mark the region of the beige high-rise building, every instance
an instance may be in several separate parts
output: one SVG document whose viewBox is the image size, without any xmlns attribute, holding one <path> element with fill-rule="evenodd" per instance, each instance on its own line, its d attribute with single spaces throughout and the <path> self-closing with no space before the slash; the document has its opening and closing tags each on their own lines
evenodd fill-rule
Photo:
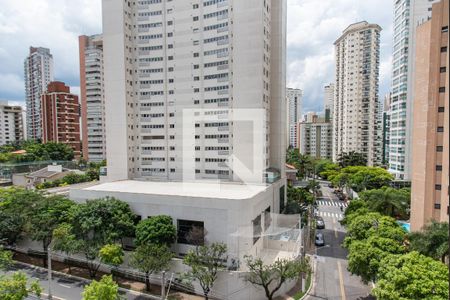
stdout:
<svg viewBox="0 0 450 300">
<path fill-rule="evenodd" d="M 366 155 L 369 166 L 381 163 L 381 122 L 379 112 L 379 98 L 378 94 L 379 88 L 380 38 L 381 26 L 364 21 L 352 24 L 345 29 L 342 35 L 335 41 L 335 61 L 336 65 L 335 76 L 335 93 L 333 109 L 333 160 L 336 161 L 340 153 L 354 151 Z"/>
<path fill-rule="evenodd" d="M 298 123 L 301 119 L 302 107 L 302 103 L 303 91 L 300 89 L 287 88 L 286 94 L 287 98 L 287 115 L 288 121 L 287 119 L 288 133 L 288 145 L 291 147 L 297 147 L 298 141 L 297 142 L 298 130 Z"/>
<path fill-rule="evenodd" d="M 417 28 L 415 66 L 414 102 L 412 152 L 412 188 L 411 211 L 411 230 L 415 231 L 419 230 L 431 220 L 442 221 L 448 221 L 449 217 L 448 213 L 449 197 L 448 191 L 449 181 L 449 113 L 450 109 L 449 102 L 449 58 L 448 54 L 449 44 L 448 34 L 449 0 L 444 0 L 432 5 L 432 19 L 425 22 Z"/>
<path fill-rule="evenodd" d="M 299 129 L 298 146 L 297 146 L 301 154 L 309 155 L 313 157 L 325 159 L 332 159 L 332 140 L 333 136 L 332 131 L 332 124 L 327 117 L 318 116 L 314 113 L 308 113 L 307 118 L 298 124 Z"/>
<path fill-rule="evenodd" d="M 23 110 L 21 106 L 8 105 L 8 102 L 0 101 L 0 146 L 6 144 L 25 139 L 24 138 L 24 133 L 23 120 L 22 113 L 23 115 Z"/>
<path fill-rule="evenodd" d="M 93 161 L 98 162 L 106 159 L 105 117 L 105 110 L 103 57 L 103 42 L 101 34 L 91 36 L 79 36 L 80 75 L 81 108 L 82 126 L 82 146 L 83 158 L 89 161 Z"/>
<path fill-rule="evenodd" d="M 195 179 L 214 179 L 238 181 L 244 180 L 234 172 L 236 164 L 251 166 L 250 161 L 257 157 L 264 171 L 270 169 L 283 174 L 286 144 L 285 25 L 286 2 L 277 0 L 219 1 L 120 1 L 103 0 L 103 40 L 105 96 L 108 101 L 105 111 L 106 118 L 107 170 L 109 180 L 143 178 L 162 181 L 182 180 L 185 171 L 195 172 Z M 261 144 L 257 146 L 251 121 L 256 116 L 252 112 L 236 117 L 240 109 L 255 109 L 263 112 L 264 121 L 256 127 L 261 134 Z M 202 110 L 195 124 L 195 139 L 188 149 L 183 131 L 189 128 L 183 124 L 198 116 L 186 117 L 192 110 Z M 260 181 L 265 175 L 260 172 L 251 180 Z M 255 146 L 262 155 L 254 156 Z M 241 116 L 249 120 L 238 120 Z M 200 120 L 203 115 L 208 121 Z M 185 157 L 193 150 L 191 157 Z"/>
</svg>

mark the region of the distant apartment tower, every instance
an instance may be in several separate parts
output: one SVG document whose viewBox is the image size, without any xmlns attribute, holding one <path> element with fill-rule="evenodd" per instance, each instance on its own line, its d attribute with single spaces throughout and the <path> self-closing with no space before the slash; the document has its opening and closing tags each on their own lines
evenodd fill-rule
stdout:
<svg viewBox="0 0 450 300">
<path fill-rule="evenodd" d="M 25 90 L 26 98 L 26 113 L 27 135 L 28 139 L 34 139 L 34 140 L 42 138 L 42 130 L 41 126 L 42 122 L 41 117 L 41 94 L 46 90 L 47 86 L 53 79 L 53 57 L 50 53 L 50 49 L 39 47 L 30 47 L 30 52 L 24 63 Z"/>
<path fill-rule="evenodd" d="M 70 93 L 70 87 L 61 82 L 55 81 L 48 84 L 47 89 L 41 96 L 42 122 L 42 140 L 45 144 L 50 141 L 67 144 L 73 149 L 76 157 L 79 157 L 81 153 L 80 134 L 80 118 L 78 96 Z"/>
<path fill-rule="evenodd" d="M 387 166 L 389 161 L 389 156 L 390 134 L 390 124 L 391 102 L 391 95 L 390 93 L 386 95 L 385 96 L 383 106 L 381 110 L 382 114 L 382 164 L 383 166 Z"/>
<path fill-rule="evenodd" d="M 301 154 L 309 155 L 313 157 L 325 159 L 332 159 L 332 138 L 333 140 L 332 124 L 329 119 L 322 116 L 318 116 L 315 114 L 310 113 L 306 119 L 298 124 L 299 128 L 299 142 L 298 147 Z"/>
<path fill-rule="evenodd" d="M 396 0 L 394 3 L 394 28 L 392 82 L 391 89 L 392 93 L 391 98 L 392 98 L 390 128 L 390 148 L 388 161 L 389 163 L 389 171 L 398 179 L 410 180 L 411 158 L 411 135 L 413 108 L 415 102 L 414 97 L 414 81 L 416 33 L 416 27 L 421 23 L 429 19 L 431 15 L 431 5 L 437 0 Z"/>
<path fill-rule="evenodd" d="M 295 148 L 298 143 L 297 139 L 298 133 L 298 123 L 301 119 L 302 107 L 302 103 L 303 91 L 300 89 L 287 88 L 286 94 L 287 98 L 288 112 L 288 128 L 289 146 Z"/>
<path fill-rule="evenodd" d="M 103 65 L 103 42 L 101 34 L 91 36 L 79 36 L 80 75 L 81 108 L 82 128 L 82 148 L 83 158 L 89 161 L 99 162 L 106 159 L 105 119 L 105 100 L 104 96 Z"/>
<path fill-rule="evenodd" d="M 103 33 L 105 81 L 107 161 L 108 180 L 117 180 L 138 178 L 167 181 L 183 179 L 183 171 L 195 172 L 196 179 L 216 179 L 232 181 L 243 181 L 232 169 L 237 160 L 246 163 L 253 159 L 254 142 L 251 122 L 232 119 L 239 109 L 260 109 L 267 120 L 256 129 L 263 135 L 264 145 L 258 147 L 265 155 L 257 158 L 266 170 L 275 170 L 283 175 L 286 146 L 285 24 L 286 1 L 272 0 L 226 1 L 222 0 L 196 1 L 103 1 Z M 203 116 L 213 116 L 216 120 L 199 121 L 195 123 L 195 138 L 187 149 L 182 131 L 187 129 L 182 122 L 193 120 L 195 116 L 183 118 L 188 109 L 203 109 Z M 256 174 L 249 176 L 257 182 L 264 174 Z M 254 115 L 248 112 L 245 118 L 251 119 Z M 183 159 L 192 150 L 192 157 Z M 234 157 L 233 161 L 227 160 L 230 156 Z M 185 169 L 183 164 L 191 164 Z"/>
<path fill-rule="evenodd" d="M 331 120 L 333 115 L 334 95 L 335 88 L 334 87 L 334 83 L 330 83 L 324 87 L 324 110 L 326 118 L 330 119 Z"/>
<path fill-rule="evenodd" d="M 0 102 L 0 145 L 3 145 L 17 141 L 23 140 L 24 138 L 23 118 L 22 117 L 23 110 L 21 106 L 14 106 L 10 105 L 6 102 Z"/>
<path fill-rule="evenodd" d="M 381 120 L 379 120 L 379 101 L 378 97 L 379 83 L 380 26 L 363 21 L 349 26 L 344 30 L 342 36 L 335 41 L 335 60 L 336 64 L 335 79 L 335 89 L 333 123 L 333 160 L 336 161 L 340 153 L 354 151 L 366 155 L 369 166 L 381 163 Z"/>
<path fill-rule="evenodd" d="M 432 220 L 449 222 L 449 196 L 448 192 L 449 184 L 449 131 L 449 114 L 450 110 L 449 99 L 449 58 L 448 54 L 449 44 L 448 28 L 449 24 L 449 0 L 444 0 L 433 4 L 432 9 L 432 19 L 417 27 L 415 60 L 414 95 L 414 112 L 412 134 L 412 180 L 411 203 L 411 229 L 415 231 L 419 230 L 426 224 Z"/>
</svg>

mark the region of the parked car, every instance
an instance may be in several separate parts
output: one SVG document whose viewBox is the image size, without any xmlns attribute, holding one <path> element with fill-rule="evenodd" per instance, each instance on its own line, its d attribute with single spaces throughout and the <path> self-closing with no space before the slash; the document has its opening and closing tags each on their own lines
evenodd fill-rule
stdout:
<svg viewBox="0 0 450 300">
<path fill-rule="evenodd" d="M 325 245 L 324 242 L 323 234 L 321 233 L 317 233 L 315 237 L 315 245 L 318 246 L 323 246 Z"/>
<path fill-rule="evenodd" d="M 319 229 L 323 229 L 325 228 L 325 224 L 323 218 L 321 217 L 317 217 L 316 220 L 316 228 Z"/>
</svg>

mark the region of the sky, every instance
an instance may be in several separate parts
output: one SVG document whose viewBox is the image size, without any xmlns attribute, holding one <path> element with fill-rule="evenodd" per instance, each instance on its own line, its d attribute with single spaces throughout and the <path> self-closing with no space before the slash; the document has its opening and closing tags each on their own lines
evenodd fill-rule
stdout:
<svg viewBox="0 0 450 300">
<path fill-rule="evenodd" d="M 381 26 L 380 89 L 381 100 L 390 89 L 392 42 L 392 22 L 393 0 L 287 0 L 288 8 L 287 43 L 287 87 L 300 88 L 304 91 L 303 112 L 323 110 L 323 87 L 334 80 L 334 42 L 349 24 L 364 20 Z M 71 86 L 73 92 L 79 93 L 79 75 L 78 36 L 84 34 L 88 35 L 101 33 L 101 0 L 0 0 L 0 100 L 8 100 L 15 104 L 23 104 L 24 96 L 23 62 L 29 51 L 29 46 L 38 46 L 50 48 L 54 61 L 55 80 L 60 80 Z"/>
</svg>

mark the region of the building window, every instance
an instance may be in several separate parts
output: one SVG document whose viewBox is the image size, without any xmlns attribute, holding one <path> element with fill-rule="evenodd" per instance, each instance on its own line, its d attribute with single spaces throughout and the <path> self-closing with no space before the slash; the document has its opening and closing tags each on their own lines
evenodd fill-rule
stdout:
<svg viewBox="0 0 450 300">
<path fill-rule="evenodd" d="M 436 149 L 437 152 L 443 152 L 443 146 L 437 146 Z"/>
<path fill-rule="evenodd" d="M 205 233 L 204 226 L 204 222 L 199 221 L 183 220 L 178 219 L 177 222 L 177 242 L 182 244 L 186 244 L 200 246 L 204 245 L 204 239 Z"/>
<path fill-rule="evenodd" d="M 252 221 L 253 229 L 253 244 L 254 244 L 258 241 L 260 237 L 262 232 L 261 221 L 261 215 L 259 215 Z"/>
<path fill-rule="evenodd" d="M 193 4 L 193 9 L 198 9 L 199 7 L 199 5 L 197 4 Z"/>
<path fill-rule="evenodd" d="M 281 186 L 283 187 L 280 187 L 279 192 L 279 198 L 280 204 L 279 202 L 280 213 L 282 213 L 285 207 L 285 186 Z"/>
<path fill-rule="evenodd" d="M 439 203 L 435 203 L 434 206 L 435 209 L 441 209 L 441 204 Z"/>
<path fill-rule="evenodd" d="M 445 87 L 439 87 L 439 93 L 445 93 Z"/>
<path fill-rule="evenodd" d="M 198 21 L 199 19 L 199 17 L 198 16 L 194 16 L 193 19 L 193 21 Z"/>
<path fill-rule="evenodd" d="M 445 73 L 446 71 L 446 67 L 440 67 L 440 73 Z"/>
<path fill-rule="evenodd" d="M 436 171 L 442 171 L 442 165 L 436 165 Z"/>
<path fill-rule="evenodd" d="M 441 184 L 436 184 L 435 186 L 435 190 L 441 190 L 442 187 Z"/>
<path fill-rule="evenodd" d="M 441 52 L 447 52 L 447 47 L 441 47 Z"/>
<path fill-rule="evenodd" d="M 448 26 L 444 26 L 441 28 L 441 32 L 448 32 Z"/>
<path fill-rule="evenodd" d="M 444 132 L 444 127 L 440 126 L 438 127 L 437 128 L 437 132 Z"/>
<path fill-rule="evenodd" d="M 445 110 L 445 108 L 443 107 L 438 107 L 438 112 L 444 112 Z"/>
</svg>

